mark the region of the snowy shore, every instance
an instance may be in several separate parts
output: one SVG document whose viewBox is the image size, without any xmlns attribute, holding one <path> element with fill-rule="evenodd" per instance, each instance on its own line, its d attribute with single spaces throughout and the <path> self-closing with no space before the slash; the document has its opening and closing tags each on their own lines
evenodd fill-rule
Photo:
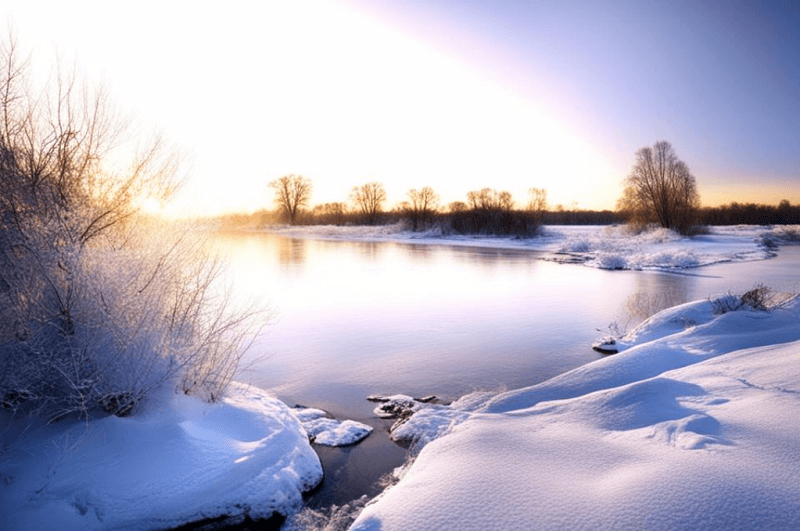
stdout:
<svg viewBox="0 0 800 531">
<path fill-rule="evenodd" d="M 532 250 L 547 253 L 549 260 L 582 263 L 588 266 L 606 269 L 671 269 L 690 268 L 724 262 L 763 260 L 773 256 L 777 245 L 800 242 L 800 226 L 744 226 L 708 227 L 708 234 L 688 238 L 666 229 L 659 229 L 633 234 L 624 226 L 544 226 L 541 235 L 533 238 L 467 236 L 444 233 L 438 228 L 415 232 L 409 230 L 402 224 L 380 226 L 272 226 L 262 230 L 285 237 L 330 240 L 373 241 Z"/>
<path fill-rule="evenodd" d="M 797 431 L 800 401 L 800 300 L 796 298 L 766 312 L 745 307 L 718 316 L 710 300 L 689 303 L 657 314 L 623 338 L 627 349 L 532 387 L 510 391 L 465 407 L 422 409 L 403 425 L 404 435 L 430 440 L 402 479 L 363 511 L 351 529 L 355 531 L 470 529 L 594 529 L 705 530 L 796 529 L 800 511 L 796 478 L 800 476 L 800 438 Z"/>
<path fill-rule="evenodd" d="M 90 530 L 113 529 L 141 530 L 164 529 L 222 516 L 268 518 L 274 514 L 289 515 L 302 507 L 302 493 L 316 486 L 322 478 L 322 468 L 299 419 L 286 405 L 258 389 L 234 385 L 226 399 L 212 405 L 165 388 L 160 395 L 148 400 L 145 410 L 127 419 L 111 416 L 86 422 L 65 420 L 46 426 L 33 426 L 20 433 L 15 433 L 24 423 L 6 423 L 2 433 L 3 451 L 0 455 L 0 528 L 11 530 Z"/>
</svg>

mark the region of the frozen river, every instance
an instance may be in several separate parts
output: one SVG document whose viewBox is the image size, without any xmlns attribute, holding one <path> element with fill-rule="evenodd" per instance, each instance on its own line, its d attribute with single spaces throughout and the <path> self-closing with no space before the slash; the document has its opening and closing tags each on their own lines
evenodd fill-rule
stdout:
<svg viewBox="0 0 800 531">
<path fill-rule="evenodd" d="M 338 419 L 352 419 L 372 425 L 376 432 L 352 448 L 317 448 L 326 471 L 326 481 L 310 505 L 340 504 L 362 494 L 373 495 L 380 491 L 377 478 L 406 459 L 406 450 L 387 440 L 389 422 L 376 418 L 366 397 L 371 394 L 435 395 L 449 401 L 477 389 L 500 390 L 529 386 L 601 357 L 589 347 L 613 323 L 629 330 L 645 317 L 665 307 L 730 291 L 742 292 L 760 282 L 780 291 L 797 291 L 800 286 L 800 247 L 781 248 L 777 259 L 720 264 L 672 272 L 646 271 L 612 271 L 550 261 L 551 255 L 539 251 L 406 243 L 331 241 L 287 238 L 263 233 L 220 232 L 214 238 L 229 260 L 227 275 L 238 297 L 269 303 L 276 311 L 275 321 L 251 349 L 251 357 L 265 357 L 238 378 L 271 391 L 289 405 L 300 404 L 325 409 Z"/>
</svg>

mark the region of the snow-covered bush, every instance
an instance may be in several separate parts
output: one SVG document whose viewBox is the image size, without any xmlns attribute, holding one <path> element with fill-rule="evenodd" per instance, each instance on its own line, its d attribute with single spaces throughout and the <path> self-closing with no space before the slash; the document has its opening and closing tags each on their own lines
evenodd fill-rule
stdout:
<svg viewBox="0 0 800 531">
<path fill-rule="evenodd" d="M 602 252 L 597 255 L 596 259 L 597 267 L 602 269 L 617 270 L 626 269 L 628 266 L 628 262 L 625 257 L 619 254 L 606 252 Z"/>
<path fill-rule="evenodd" d="M 772 229 L 760 235 L 758 241 L 765 247 L 769 249 L 774 249 L 782 245 L 788 245 L 800 243 L 800 227 L 796 226 L 780 226 Z"/>
<path fill-rule="evenodd" d="M 38 412 L 52 418 L 71 414 L 88 415 L 97 410 L 126 415 L 157 385 L 173 378 L 183 391 L 200 393 L 215 400 L 230 380 L 238 362 L 248 313 L 231 314 L 221 293 L 212 287 L 219 268 L 192 231 L 174 231 L 139 214 L 142 203 L 166 199 L 176 188 L 175 159 L 156 140 L 134 154 L 129 166 L 118 163 L 121 155 L 132 153 L 129 149 L 114 151 L 122 130 L 105 105 L 104 95 L 79 88 L 73 79 L 57 78 L 55 88 L 38 93 L 26 90 L 25 70 L 17 61 L 13 42 L 0 53 L 0 173 L 0 368 L 0 406 L 16 411 Z"/>
<path fill-rule="evenodd" d="M 740 295 L 728 293 L 718 297 L 710 299 L 714 310 L 715 314 L 719 315 L 735 311 L 746 309 L 760 311 L 768 311 L 782 304 L 793 296 L 789 294 L 779 293 L 764 285 L 758 284 L 753 288 Z"/>
<path fill-rule="evenodd" d="M 775 234 L 782 242 L 795 243 L 800 242 L 800 227 L 796 226 L 785 226 L 775 230 Z"/>
</svg>

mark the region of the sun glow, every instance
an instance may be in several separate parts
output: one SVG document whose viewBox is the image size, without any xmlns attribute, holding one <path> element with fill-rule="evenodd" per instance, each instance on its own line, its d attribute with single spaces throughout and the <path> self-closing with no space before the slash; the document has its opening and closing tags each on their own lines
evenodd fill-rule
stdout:
<svg viewBox="0 0 800 531">
<path fill-rule="evenodd" d="M 404 199 L 408 189 L 431 185 L 445 202 L 465 200 L 467 191 L 488 187 L 510 191 L 520 206 L 527 202 L 530 187 L 546 188 L 551 205 L 576 203 L 593 208 L 613 207 L 619 174 L 580 133 L 562 122 L 545 99 L 532 101 L 510 85 L 450 54 L 346 3 L 321 0 L 226 4 L 225 10 L 197 7 L 190 14 L 171 3 L 158 4 L 158 22 L 145 7 L 126 8 L 122 14 L 100 10 L 93 14 L 99 26 L 81 35 L 59 36 L 65 30 L 54 24 L 51 39 L 68 49 L 85 70 L 103 75 L 111 95 L 145 123 L 155 125 L 187 155 L 190 176 L 177 200 L 164 212 L 189 215 L 271 208 L 272 192 L 266 183 L 287 173 L 303 174 L 313 181 L 312 203 L 346 201 L 351 187 L 376 179 L 386 185 L 389 206 Z M 19 39 L 24 44 L 28 30 L 24 16 L 17 16 Z M 65 28 L 82 13 L 59 11 Z M 146 26 L 151 30 L 145 40 L 135 28 Z M 14 11 L 26 11 L 21 2 Z"/>
<path fill-rule="evenodd" d="M 298 44 L 269 57 L 267 69 L 294 70 L 294 79 L 302 83 L 272 86 L 264 98 L 271 103 L 270 117 L 284 127 L 269 128 L 265 145 L 287 171 L 306 173 L 315 182 L 315 201 L 344 200 L 351 186 L 370 179 L 384 181 L 391 200 L 400 200 L 409 188 L 429 185 L 438 190 L 444 201 L 463 200 L 468 190 L 489 186 L 510 190 L 519 201 L 525 201 L 528 187 L 546 187 L 555 202 L 572 201 L 585 194 L 584 201 L 606 194 L 605 178 L 612 172 L 596 151 L 549 112 L 545 106 L 524 99 L 512 90 L 467 64 L 370 17 L 336 4 L 318 3 L 313 11 L 287 10 L 268 31 L 276 44 L 291 39 Z M 299 26 L 310 39 L 296 38 Z"/>
</svg>

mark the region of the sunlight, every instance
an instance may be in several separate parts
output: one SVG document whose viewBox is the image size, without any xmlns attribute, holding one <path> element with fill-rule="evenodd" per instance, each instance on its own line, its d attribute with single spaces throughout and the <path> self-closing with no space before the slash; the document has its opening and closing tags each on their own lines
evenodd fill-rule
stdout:
<svg viewBox="0 0 800 531">
<path fill-rule="evenodd" d="M 313 175 L 334 174 L 335 187 L 321 182 L 316 189 L 320 196 L 329 191 L 331 200 L 342 200 L 342 193 L 361 179 L 373 178 L 385 181 L 390 198 L 399 199 L 413 186 L 430 185 L 439 190 L 444 200 L 462 200 L 468 190 L 489 186 L 508 188 L 520 202 L 526 200 L 527 189 L 532 186 L 548 188 L 554 201 L 573 201 L 584 190 L 592 188 L 592 177 L 599 181 L 612 173 L 595 151 L 542 106 L 528 101 L 462 62 L 373 19 L 340 6 L 323 4 L 306 23 L 319 42 L 327 44 L 312 50 L 308 42 L 292 52 L 300 60 L 315 56 L 313 79 L 325 84 L 325 91 L 309 89 L 308 94 L 286 93 L 284 87 L 275 88 L 270 100 L 296 102 L 284 107 L 280 122 L 305 121 L 302 138 L 295 138 L 290 144 L 284 136 L 271 139 L 282 144 L 284 154 L 295 152 L 295 161 Z M 291 24 L 275 28 L 277 40 L 280 31 L 293 32 Z M 599 188 L 586 198 L 597 196 Z"/>
<path fill-rule="evenodd" d="M 160 215 L 164 212 L 161 203 L 157 199 L 153 198 L 145 198 L 141 203 L 141 211 L 146 214 L 155 216 Z"/>
<path fill-rule="evenodd" d="M 611 205 L 619 177 L 592 143 L 586 141 L 575 127 L 563 122 L 544 94 L 535 102 L 520 89 L 397 26 L 346 3 L 322 0 L 313 2 L 281 0 L 256 4 L 234 2 L 223 11 L 200 5 L 188 17 L 182 6 L 158 3 L 158 20 L 154 20 L 149 10 L 137 5 L 111 10 L 49 4 L 49 18 L 42 20 L 36 7 L 20 2 L 13 6 L 21 43 L 42 41 L 56 43 L 59 54 L 101 81 L 126 115 L 134 115 L 143 128 L 158 130 L 184 154 L 191 174 L 171 211 L 191 215 L 272 208 L 269 181 L 289 173 L 304 174 L 313 181 L 312 203 L 346 201 L 351 187 L 376 179 L 386 185 L 389 207 L 405 198 L 407 190 L 431 185 L 445 203 L 464 199 L 468 191 L 488 186 L 510 191 L 519 205 L 525 204 L 529 187 L 547 188 L 551 204 Z M 91 32 L 69 32 L 86 17 L 97 22 Z M 50 60 L 45 48 L 33 63 L 46 66 Z M 136 27 L 151 27 L 149 38 L 142 40 Z"/>
<path fill-rule="evenodd" d="M 553 202 L 602 202 L 609 190 L 605 179 L 613 173 L 596 150 L 564 125 L 543 106 L 532 103 L 463 62 L 345 5 L 326 2 L 307 4 L 273 2 L 261 7 L 266 24 L 260 31 L 259 45 L 268 51 L 260 59 L 259 69 L 265 73 L 257 95 L 244 93 L 244 101 L 252 102 L 246 111 L 259 119 L 244 119 L 252 129 L 237 149 L 264 154 L 247 172 L 231 175 L 229 161 L 215 169 L 214 152 L 198 154 L 197 167 L 203 169 L 203 183 L 197 193 L 209 206 L 234 193 L 252 198 L 252 209 L 269 205 L 265 181 L 290 172 L 309 176 L 315 184 L 312 202 L 345 201 L 350 188 L 362 181 L 379 180 L 386 185 L 390 205 L 402 199 L 411 187 L 433 186 L 445 202 L 463 200 L 468 190 L 490 186 L 511 190 L 518 202 L 525 203 L 530 186 L 547 187 Z"/>
</svg>

